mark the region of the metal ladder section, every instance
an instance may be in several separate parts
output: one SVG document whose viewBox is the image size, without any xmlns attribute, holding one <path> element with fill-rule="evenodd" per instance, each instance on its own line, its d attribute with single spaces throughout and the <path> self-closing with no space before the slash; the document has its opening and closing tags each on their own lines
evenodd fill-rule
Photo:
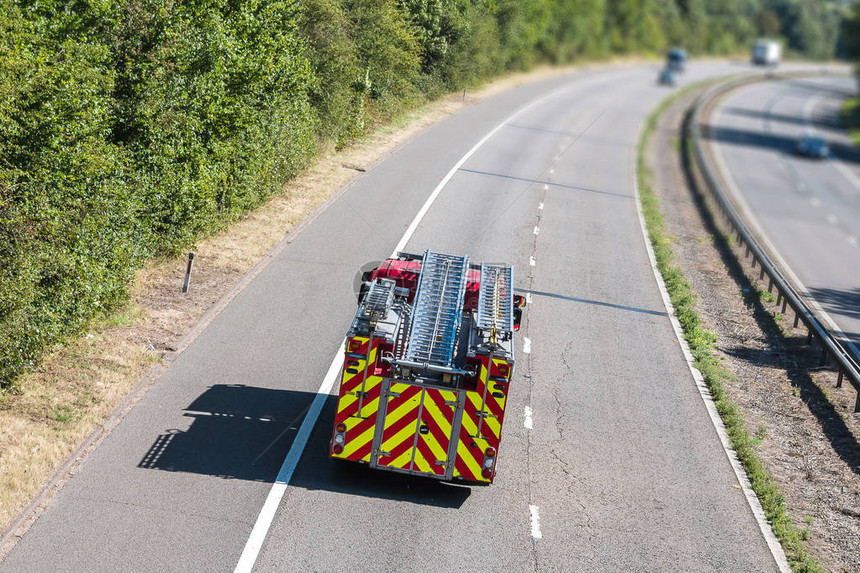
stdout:
<svg viewBox="0 0 860 573">
<path fill-rule="evenodd" d="M 480 274 L 480 286 L 476 325 L 479 328 L 490 334 L 500 333 L 509 333 L 513 331 L 513 267 L 506 265 L 498 265 L 482 264 Z"/>
<path fill-rule="evenodd" d="M 467 255 L 460 257 L 434 252 L 427 250 L 423 256 L 418 288 L 415 300 L 406 355 L 406 360 L 446 367 L 451 367 L 457 340 L 457 335 L 462 315 L 463 302 L 469 265 Z"/>
</svg>

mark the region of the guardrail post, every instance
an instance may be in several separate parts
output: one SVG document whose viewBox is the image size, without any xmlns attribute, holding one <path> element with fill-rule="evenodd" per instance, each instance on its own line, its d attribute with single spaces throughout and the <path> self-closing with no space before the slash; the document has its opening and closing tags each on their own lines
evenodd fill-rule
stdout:
<svg viewBox="0 0 860 573">
<path fill-rule="evenodd" d="M 811 345 L 813 336 L 813 331 L 812 333 L 811 327 L 808 331 L 807 341 L 806 343 L 807 345 Z"/>
<path fill-rule="evenodd" d="M 855 413 L 860 412 L 860 392 L 858 392 L 854 410 Z"/>
<path fill-rule="evenodd" d="M 772 292 L 773 284 L 773 278 L 769 276 L 768 292 Z"/>
<path fill-rule="evenodd" d="M 828 353 L 826 347 L 823 347 L 822 350 L 821 357 L 819 362 L 819 366 L 823 366 L 826 364 Z"/>
<path fill-rule="evenodd" d="M 782 293 L 778 291 L 778 295 L 776 303 L 777 307 L 782 302 L 783 298 Z"/>
<path fill-rule="evenodd" d="M 787 306 L 788 300 L 785 296 L 783 299 L 782 310 L 780 311 L 784 314 L 785 314 Z"/>
<path fill-rule="evenodd" d="M 837 380 L 836 385 L 837 388 L 841 388 L 843 379 L 844 371 L 840 368 Z"/>
<path fill-rule="evenodd" d="M 762 266 L 760 272 L 759 280 L 763 280 L 765 274 L 765 270 L 764 266 Z"/>
</svg>

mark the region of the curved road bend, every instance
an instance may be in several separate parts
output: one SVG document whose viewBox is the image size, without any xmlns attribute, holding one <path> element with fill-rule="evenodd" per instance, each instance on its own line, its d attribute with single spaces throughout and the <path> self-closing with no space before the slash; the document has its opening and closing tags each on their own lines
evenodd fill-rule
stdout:
<svg viewBox="0 0 860 573">
<path fill-rule="evenodd" d="M 729 184 L 745 211 L 797 285 L 826 312 L 835 331 L 841 331 L 843 340 L 853 345 L 856 355 L 860 357 L 860 198 L 860 150 L 853 146 L 840 125 L 839 106 L 843 99 L 856 93 L 855 78 L 809 78 L 759 83 L 734 91 L 721 103 L 712 116 L 711 145 L 716 151 Z M 831 146 L 831 156 L 823 161 L 801 157 L 795 151 L 796 142 L 806 132 L 819 133 Z"/>
<path fill-rule="evenodd" d="M 656 86 L 657 64 L 577 72 L 508 91 L 474 106 L 424 132 L 355 183 L 267 266 L 178 358 L 120 424 L 89 457 L 0 566 L 0 571 L 231 571 L 237 563 L 267 495 L 354 313 L 353 277 L 362 264 L 387 257 L 438 182 L 464 154 L 506 117 L 548 93 L 560 90 L 504 126 L 469 158 L 446 186 L 406 248 L 414 253 L 429 248 L 514 263 L 518 288 L 533 294 L 517 344 L 519 354 L 495 485 L 469 488 L 330 463 L 326 456 L 334 403 L 329 398 L 279 507 L 256 564 L 257 571 L 398 570 L 612 570 L 769 571 L 777 568 L 722 448 L 672 330 L 647 257 L 634 197 L 635 142 L 645 115 L 670 92 Z M 681 82 L 742 71 L 745 66 L 693 62 Z M 524 426 L 526 406 L 531 407 L 531 430 Z M 528 337 L 532 352 L 521 352 Z"/>
</svg>

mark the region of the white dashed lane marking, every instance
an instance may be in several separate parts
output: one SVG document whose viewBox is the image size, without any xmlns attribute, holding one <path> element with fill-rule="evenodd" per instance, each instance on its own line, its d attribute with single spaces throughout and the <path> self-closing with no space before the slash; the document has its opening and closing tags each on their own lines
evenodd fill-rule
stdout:
<svg viewBox="0 0 860 573">
<path fill-rule="evenodd" d="M 531 407 L 527 405 L 524 409 L 524 427 L 529 430 L 533 429 L 532 411 Z"/>
<path fill-rule="evenodd" d="M 534 505 L 530 505 L 529 507 L 531 523 L 531 534 L 534 539 L 542 539 L 542 533 L 540 527 L 540 521 L 539 510 L 538 506 Z"/>
<path fill-rule="evenodd" d="M 526 355 L 531 353 L 531 341 L 528 337 L 524 337 L 523 341 L 523 351 Z"/>
<path fill-rule="evenodd" d="M 539 227 L 535 225 L 533 233 L 534 235 L 538 235 L 539 233 Z"/>
<path fill-rule="evenodd" d="M 532 266 L 536 266 L 536 261 L 534 257 L 535 256 L 531 256 L 529 260 L 529 265 Z"/>
<path fill-rule="evenodd" d="M 544 204 L 545 203 L 541 202 L 538 207 L 539 210 L 543 210 L 544 208 Z"/>
</svg>

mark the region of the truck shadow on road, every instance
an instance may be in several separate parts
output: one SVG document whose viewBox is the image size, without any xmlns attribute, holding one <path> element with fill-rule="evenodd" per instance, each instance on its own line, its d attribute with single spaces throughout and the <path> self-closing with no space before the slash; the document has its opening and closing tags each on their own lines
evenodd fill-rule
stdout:
<svg viewBox="0 0 860 573">
<path fill-rule="evenodd" d="M 184 415 L 194 419 L 186 430 L 168 429 L 159 435 L 138 464 L 139 468 L 210 475 L 229 479 L 274 482 L 316 394 L 289 390 L 280 390 L 240 385 L 214 385 L 193 401 L 185 410 Z M 441 507 L 459 508 L 471 494 L 470 488 L 429 479 L 373 470 L 358 464 L 336 462 L 328 458 L 328 447 L 337 399 L 332 395 L 327 400 L 320 416 L 316 423 L 291 481 L 290 486 L 313 490 L 324 490 L 351 495 L 387 499 Z"/>
<path fill-rule="evenodd" d="M 137 466 L 141 468 L 211 475 L 227 478 L 257 481 L 274 481 L 283 460 L 283 450 L 290 447 L 296 432 L 290 430 L 295 419 L 303 417 L 313 398 L 312 394 L 238 385 L 213 385 L 185 408 L 184 415 L 193 419 L 187 430 L 169 429 L 159 435 Z"/>
</svg>

